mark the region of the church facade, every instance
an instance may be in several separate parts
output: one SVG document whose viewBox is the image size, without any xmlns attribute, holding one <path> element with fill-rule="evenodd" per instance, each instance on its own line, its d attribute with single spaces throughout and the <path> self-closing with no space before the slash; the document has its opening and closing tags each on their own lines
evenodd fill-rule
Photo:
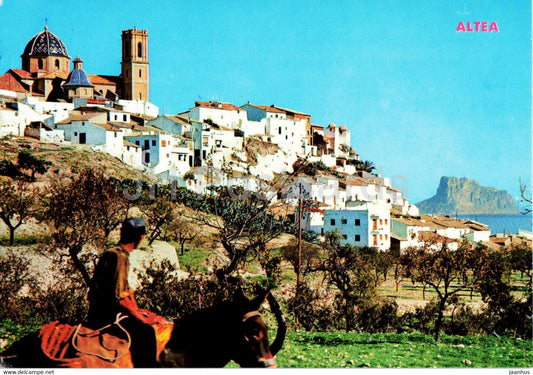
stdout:
<svg viewBox="0 0 533 375">
<path fill-rule="evenodd" d="M 146 30 L 129 29 L 122 32 L 122 51 L 121 74 L 117 76 L 87 74 L 83 68 L 83 62 L 79 56 L 73 60 L 74 68 L 70 67 L 71 60 L 66 47 L 59 37 L 52 33 L 46 25 L 45 30 L 32 37 L 26 45 L 21 56 L 22 61 L 21 69 L 10 69 L 4 74 L 0 76 L 0 90 L 15 92 L 18 97 L 36 96 L 46 101 L 71 101 L 77 98 L 92 100 L 108 100 L 115 101 L 120 99 L 149 101 L 149 71 L 148 48 L 148 34 Z"/>
</svg>

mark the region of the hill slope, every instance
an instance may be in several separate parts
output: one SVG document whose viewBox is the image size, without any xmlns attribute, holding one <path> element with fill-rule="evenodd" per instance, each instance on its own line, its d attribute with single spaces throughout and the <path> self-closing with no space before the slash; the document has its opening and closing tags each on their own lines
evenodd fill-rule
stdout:
<svg viewBox="0 0 533 375">
<path fill-rule="evenodd" d="M 448 177 L 441 177 L 440 183 L 435 196 L 416 204 L 421 213 L 430 214 L 511 214 L 520 212 L 515 202 L 507 191 L 481 186 L 477 181 L 466 178 Z"/>
</svg>

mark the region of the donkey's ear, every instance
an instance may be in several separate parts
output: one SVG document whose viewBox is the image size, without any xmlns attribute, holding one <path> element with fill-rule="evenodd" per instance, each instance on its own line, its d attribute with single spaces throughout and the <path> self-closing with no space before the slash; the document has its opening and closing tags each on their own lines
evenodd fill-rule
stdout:
<svg viewBox="0 0 533 375">
<path fill-rule="evenodd" d="M 265 301 L 267 297 L 270 292 L 269 290 L 261 290 L 256 298 L 255 298 L 251 301 L 250 302 L 251 307 L 255 310 L 258 310 L 260 307 Z"/>
</svg>

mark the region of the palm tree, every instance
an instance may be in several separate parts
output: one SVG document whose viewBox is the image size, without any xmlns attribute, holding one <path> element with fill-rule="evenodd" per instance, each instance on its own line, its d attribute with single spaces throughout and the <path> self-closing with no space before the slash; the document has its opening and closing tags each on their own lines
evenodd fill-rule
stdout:
<svg viewBox="0 0 533 375">
<path fill-rule="evenodd" d="M 359 161 L 358 162 L 355 168 L 359 171 L 362 171 L 370 173 L 372 173 L 372 171 L 376 170 L 376 168 L 373 162 L 367 160 L 363 162 Z"/>
</svg>

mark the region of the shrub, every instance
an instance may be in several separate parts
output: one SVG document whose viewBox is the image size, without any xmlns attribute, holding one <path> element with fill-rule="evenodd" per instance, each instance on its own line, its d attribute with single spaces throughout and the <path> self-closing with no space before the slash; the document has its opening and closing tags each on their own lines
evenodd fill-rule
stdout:
<svg viewBox="0 0 533 375">
<path fill-rule="evenodd" d="M 399 322 L 398 315 L 398 306 L 395 301 L 384 300 L 362 308 L 357 316 L 357 325 L 361 331 L 372 333 L 384 333 L 391 332 L 396 330 Z"/>
<path fill-rule="evenodd" d="M 317 331 L 325 331 L 339 328 L 340 323 L 339 318 L 335 313 L 332 306 L 326 302 L 325 298 L 321 297 L 318 291 L 312 289 L 306 282 L 302 282 L 299 287 L 298 293 L 293 297 L 288 299 L 288 309 L 294 316 L 299 325 L 308 331 L 316 330 Z"/>
</svg>

